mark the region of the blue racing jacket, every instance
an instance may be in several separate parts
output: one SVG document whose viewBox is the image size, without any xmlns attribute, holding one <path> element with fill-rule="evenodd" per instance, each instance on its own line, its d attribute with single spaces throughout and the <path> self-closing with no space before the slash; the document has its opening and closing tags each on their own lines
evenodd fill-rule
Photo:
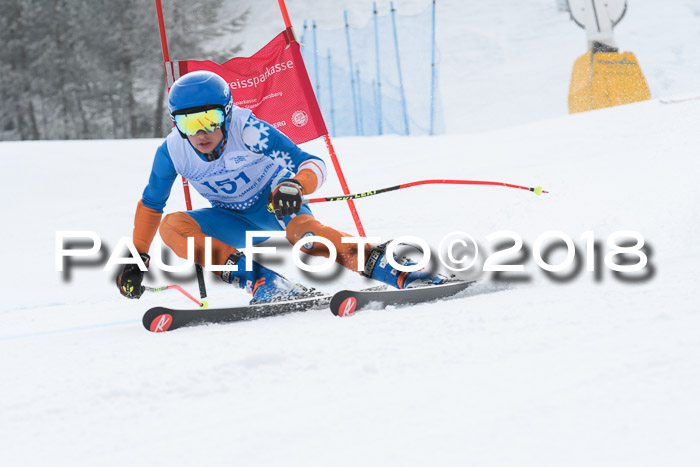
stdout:
<svg viewBox="0 0 700 467">
<path fill-rule="evenodd" d="M 179 173 L 213 206 L 240 211 L 245 211 L 257 202 L 270 185 L 275 185 L 303 169 L 313 169 L 318 181 L 317 188 L 325 181 L 327 170 L 323 160 L 303 151 L 286 136 L 271 125 L 255 117 L 250 110 L 233 106 L 232 117 L 227 129 L 227 142 L 221 156 L 213 161 L 209 161 L 195 150 L 191 143 L 174 128 L 156 152 L 148 184 L 143 193 L 143 205 L 162 213 L 170 194 L 172 186 Z"/>
</svg>

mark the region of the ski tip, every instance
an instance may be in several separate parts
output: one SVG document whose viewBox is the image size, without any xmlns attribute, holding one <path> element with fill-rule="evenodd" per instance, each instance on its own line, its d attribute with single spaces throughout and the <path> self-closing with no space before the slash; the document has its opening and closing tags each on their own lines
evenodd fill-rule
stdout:
<svg viewBox="0 0 700 467">
<path fill-rule="evenodd" d="M 152 319 L 149 319 L 149 314 L 144 315 L 143 326 L 148 330 L 155 333 L 164 332 L 169 330 L 173 322 L 173 316 L 169 313 L 164 312 L 154 316 Z"/>
<path fill-rule="evenodd" d="M 355 313 L 358 308 L 358 303 L 356 295 L 353 291 L 347 290 L 343 290 L 334 294 L 330 302 L 330 310 L 335 316 L 342 317 L 348 317 Z"/>
<path fill-rule="evenodd" d="M 342 301 L 339 306 L 337 310 L 337 316 L 342 317 L 347 317 L 352 315 L 356 311 L 357 307 L 357 300 L 354 296 L 349 296 Z"/>
</svg>

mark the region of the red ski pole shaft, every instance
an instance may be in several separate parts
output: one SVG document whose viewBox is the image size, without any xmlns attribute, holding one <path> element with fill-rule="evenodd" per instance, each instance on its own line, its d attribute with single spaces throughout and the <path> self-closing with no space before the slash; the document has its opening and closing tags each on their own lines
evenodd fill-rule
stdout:
<svg viewBox="0 0 700 467">
<path fill-rule="evenodd" d="M 207 308 L 208 306 L 207 301 L 203 300 L 202 301 L 198 300 L 184 289 L 181 286 L 172 284 L 173 285 L 169 285 L 160 287 L 145 287 L 145 290 L 151 292 L 158 292 L 173 289 L 178 291 L 188 298 L 194 302 L 201 308 Z"/>
<path fill-rule="evenodd" d="M 533 187 L 529 187 L 501 182 L 469 180 L 459 180 L 435 179 L 433 180 L 425 180 L 407 183 L 390 187 L 358 193 L 345 195 L 308 199 L 304 200 L 304 204 L 324 202 L 335 201 L 341 201 L 362 198 L 388 192 L 420 185 L 433 184 L 479 185 L 483 185 L 500 186 L 510 188 L 520 189 L 532 192 L 538 196 L 543 193 L 548 193 L 548 191 L 543 190 L 541 186 Z"/>
</svg>

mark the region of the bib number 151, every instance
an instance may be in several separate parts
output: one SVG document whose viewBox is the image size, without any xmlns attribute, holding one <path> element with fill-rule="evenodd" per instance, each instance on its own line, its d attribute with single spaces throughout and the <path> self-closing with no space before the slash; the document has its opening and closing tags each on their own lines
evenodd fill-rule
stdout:
<svg viewBox="0 0 700 467">
<path fill-rule="evenodd" d="M 217 186 L 215 187 L 208 181 L 201 182 L 201 184 L 208 188 L 214 193 L 218 194 L 220 192 L 227 194 L 232 194 L 236 192 L 238 188 L 237 184 L 235 180 L 240 180 L 245 184 L 250 183 L 250 179 L 244 172 L 240 172 L 237 176 L 233 177 L 233 180 L 228 178 L 220 180 L 211 181 Z"/>
</svg>

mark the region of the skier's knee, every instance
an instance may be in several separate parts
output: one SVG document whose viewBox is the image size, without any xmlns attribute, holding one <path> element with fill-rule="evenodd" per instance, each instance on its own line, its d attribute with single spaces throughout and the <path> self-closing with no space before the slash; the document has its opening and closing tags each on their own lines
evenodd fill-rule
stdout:
<svg viewBox="0 0 700 467">
<path fill-rule="evenodd" d="M 184 249 L 186 255 L 186 245 L 187 237 L 192 237 L 196 233 L 200 233 L 201 229 L 198 223 L 189 215 L 183 212 L 169 213 L 164 217 L 159 227 L 159 232 L 163 242 L 167 245 L 180 256 L 179 251 L 184 242 Z"/>
<path fill-rule="evenodd" d="M 336 261 L 343 266 L 354 270 L 357 264 L 358 248 L 357 244 L 341 242 L 343 237 L 350 237 L 350 235 L 332 228 L 324 225 L 313 217 L 308 215 L 301 215 L 295 217 L 287 226 L 286 232 L 287 238 L 293 245 L 307 237 L 314 236 L 324 237 L 332 243 L 337 252 Z M 318 242 L 308 242 L 301 247 L 301 251 L 316 256 L 329 257 L 329 252 L 328 248 L 324 243 Z M 372 249 L 372 245 L 364 245 L 365 259 Z"/>
<path fill-rule="evenodd" d="M 295 244 L 304 237 L 313 236 L 321 236 L 321 233 L 323 225 L 313 217 L 309 215 L 298 215 L 291 220 L 287 226 L 286 231 L 286 237 L 291 244 Z M 302 251 L 309 254 L 321 254 L 315 244 L 306 244 L 302 247 Z M 328 253 L 326 249 L 326 256 Z"/>
</svg>

